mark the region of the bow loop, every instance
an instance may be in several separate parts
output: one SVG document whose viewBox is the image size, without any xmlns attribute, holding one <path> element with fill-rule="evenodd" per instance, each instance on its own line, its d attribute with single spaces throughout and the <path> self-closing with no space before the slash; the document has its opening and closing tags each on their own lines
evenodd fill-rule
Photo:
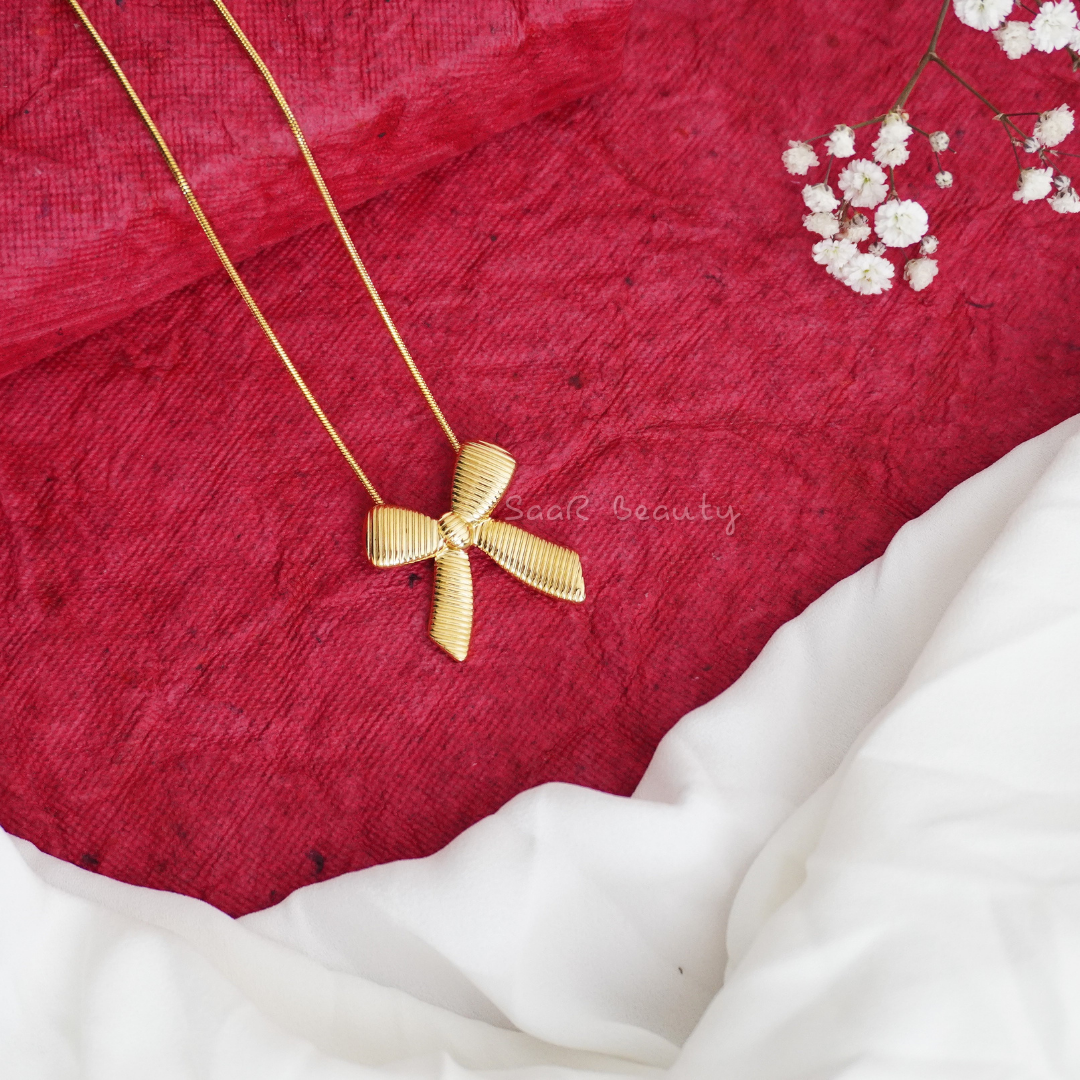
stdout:
<svg viewBox="0 0 1080 1080">
<path fill-rule="evenodd" d="M 509 485 L 516 467 L 514 459 L 501 448 L 493 444 L 482 442 L 470 442 L 462 445 L 454 473 L 451 501 L 452 510 L 466 522 L 473 523 L 489 515 L 496 507 Z"/>
<path fill-rule="evenodd" d="M 377 505 L 369 511 L 367 525 L 367 555 L 375 567 L 386 568 L 405 565 L 437 556 L 446 547 L 437 521 L 419 512 L 394 506 Z"/>
</svg>

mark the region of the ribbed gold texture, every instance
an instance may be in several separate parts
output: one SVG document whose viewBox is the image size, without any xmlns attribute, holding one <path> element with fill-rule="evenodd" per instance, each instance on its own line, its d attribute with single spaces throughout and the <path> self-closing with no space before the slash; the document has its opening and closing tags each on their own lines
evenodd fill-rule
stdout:
<svg viewBox="0 0 1080 1080">
<path fill-rule="evenodd" d="M 429 633 L 433 640 L 456 660 L 463 661 L 467 658 L 473 619 L 473 592 L 471 571 L 468 553 L 459 549 L 447 549 L 437 556 L 435 562 L 435 578 L 429 627 Z"/>
<path fill-rule="evenodd" d="M 395 567 L 435 557 L 435 580 L 429 629 L 431 637 L 452 657 L 462 662 L 468 654 L 473 619 L 473 591 L 468 549 L 475 545 L 488 554 L 501 567 L 527 585 L 556 598 L 580 602 L 586 597 L 579 556 L 572 550 L 536 537 L 514 525 L 488 517 L 505 492 L 517 465 L 503 449 L 488 443 L 466 443 L 461 447 L 454 475 L 451 511 L 437 521 L 413 510 L 383 505 L 374 506 L 367 518 L 367 550 L 370 561 L 377 567 Z"/>
<path fill-rule="evenodd" d="M 523 582 L 550 596 L 575 602 L 581 602 L 586 598 L 580 559 L 574 551 L 535 536 L 512 524 L 488 518 L 480 524 L 476 545 L 506 571 Z"/>
<path fill-rule="evenodd" d="M 405 565 L 436 556 L 445 545 L 437 522 L 424 514 L 395 506 L 377 505 L 369 511 L 367 526 L 367 555 L 374 566 L 384 568 Z"/>
<path fill-rule="evenodd" d="M 456 514 L 467 522 L 474 523 L 487 516 L 493 511 L 508 487 L 516 467 L 514 459 L 497 445 L 483 442 L 470 442 L 462 446 L 455 469 L 452 492 L 451 507 Z"/>
</svg>

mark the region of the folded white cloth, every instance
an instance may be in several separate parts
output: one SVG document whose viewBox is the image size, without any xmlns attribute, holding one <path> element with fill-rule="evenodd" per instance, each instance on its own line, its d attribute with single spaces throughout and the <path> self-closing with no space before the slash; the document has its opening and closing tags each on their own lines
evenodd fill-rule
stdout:
<svg viewBox="0 0 1080 1080">
<path fill-rule="evenodd" d="M 537 1080 L 605 1074 L 722 1080 L 1053 1078 L 1080 1074 L 1080 417 L 1018 448 L 900 530 L 884 556 L 841 583 L 778 632 L 742 679 L 714 701 L 683 719 L 664 740 L 634 797 L 625 799 L 557 783 L 526 792 L 429 859 L 372 868 L 302 889 L 276 907 L 236 921 L 190 898 L 122 885 L 43 855 L 27 842 L 0 835 L 0 1074 L 21 1080 L 79 1077 L 140 1080 L 491 1076 Z"/>
</svg>

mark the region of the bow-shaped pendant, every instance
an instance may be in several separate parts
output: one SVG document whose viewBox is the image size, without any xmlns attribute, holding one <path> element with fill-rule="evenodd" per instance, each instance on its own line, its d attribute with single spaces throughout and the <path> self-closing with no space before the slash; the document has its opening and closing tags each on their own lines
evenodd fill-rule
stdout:
<svg viewBox="0 0 1080 1080">
<path fill-rule="evenodd" d="M 510 483 L 517 462 L 496 444 L 472 442 L 461 445 L 454 473 L 450 511 L 437 520 L 418 512 L 388 505 L 374 505 L 367 517 L 367 554 L 374 567 L 397 567 L 434 557 L 436 566 L 429 632 L 435 642 L 459 662 L 466 659 L 471 635 L 473 612 L 472 581 L 468 549 L 475 545 L 515 578 L 552 597 L 581 603 L 586 596 L 579 557 L 574 551 L 539 538 L 514 525 L 490 517 Z"/>
</svg>

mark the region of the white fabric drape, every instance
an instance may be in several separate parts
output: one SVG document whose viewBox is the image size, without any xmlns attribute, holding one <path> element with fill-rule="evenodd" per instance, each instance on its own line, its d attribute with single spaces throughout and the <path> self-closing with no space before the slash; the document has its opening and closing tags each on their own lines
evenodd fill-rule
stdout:
<svg viewBox="0 0 1080 1080">
<path fill-rule="evenodd" d="M 279 1080 L 396 1077 L 578 1078 L 597 1074 L 719 1080 L 1054 1078 L 1080 1075 L 1080 417 L 1016 449 L 900 530 L 884 556 L 838 585 L 779 631 L 740 681 L 671 730 L 632 799 L 554 783 L 523 793 L 431 858 L 373 868 L 301 889 L 275 908 L 236 920 L 190 898 L 122 885 L 41 854 L 27 842 L 0 834 L 0 1075 L 18 1078 Z"/>
</svg>

